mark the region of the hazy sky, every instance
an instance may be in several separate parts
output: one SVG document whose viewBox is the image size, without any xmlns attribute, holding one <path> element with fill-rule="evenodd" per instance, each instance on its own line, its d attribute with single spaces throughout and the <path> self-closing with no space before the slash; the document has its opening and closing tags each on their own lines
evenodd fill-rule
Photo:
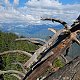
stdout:
<svg viewBox="0 0 80 80">
<path fill-rule="evenodd" d="M 59 18 L 63 20 L 66 20 L 67 22 L 71 22 L 75 20 L 78 16 L 80 13 L 80 0 L 0 0 L 0 23 L 8 22 L 6 23 L 15 22 L 25 22 L 29 24 L 45 24 L 39 19 L 42 17 L 54 17 Z"/>
</svg>

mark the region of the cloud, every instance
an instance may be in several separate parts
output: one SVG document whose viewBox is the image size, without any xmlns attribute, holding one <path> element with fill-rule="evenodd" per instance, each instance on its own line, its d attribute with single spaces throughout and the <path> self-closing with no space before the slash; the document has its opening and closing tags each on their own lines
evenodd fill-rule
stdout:
<svg viewBox="0 0 80 80">
<path fill-rule="evenodd" d="M 58 0 L 30 0 L 26 3 L 27 5 L 27 6 L 39 8 L 57 8 L 58 6 L 58 9 L 61 5 L 61 2 L 60 4 Z"/>
<path fill-rule="evenodd" d="M 0 13 L 0 21 L 3 22 L 30 22 L 30 20 L 35 20 L 33 16 L 28 14 L 24 15 L 22 14 L 18 11 L 17 10 L 12 8 L 12 11 L 11 9 L 9 10 L 5 10 Z"/>
<path fill-rule="evenodd" d="M 19 3 L 19 0 L 14 0 L 13 4 L 14 3 L 16 5 L 20 4 Z"/>
<path fill-rule="evenodd" d="M 39 16 L 46 17 L 54 17 L 59 18 L 66 21 L 71 24 L 71 22 L 77 18 L 80 13 L 80 8 L 79 10 L 80 4 L 66 4 L 64 5 L 57 0 L 30 0 L 26 3 L 29 9 L 28 8 L 29 12 L 31 12 L 32 15 L 35 15 L 39 17 Z"/>
<path fill-rule="evenodd" d="M 0 6 L 0 23 L 3 22 L 3 23 L 6 22 L 6 23 L 13 22 L 24 22 L 28 24 L 47 24 L 50 22 L 45 22 L 40 20 L 41 17 L 52 17 L 59 18 L 63 20 L 64 20 L 69 23 L 70 21 L 70 23 L 77 18 L 80 13 L 80 9 L 78 8 L 80 8 L 80 4 L 66 4 L 64 5 L 57 0 L 30 0 L 24 4 L 26 5 L 22 7 L 17 7 L 17 6 L 15 7 L 12 5 L 11 4 L 9 1 L 10 0 L 6 0 L 3 2 L 3 0 L 2 1 L 2 2 L 0 2 L 1 3 Z M 13 3 L 17 5 L 19 4 L 19 0 L 14 0 L 14 1 Z M 2 5 L 4 5 L 4 2 L 5 2 L 6 5 L 10 7 L 8 9 Z M 51 22 L 50 24 L 52 24 Z M 12 6 L 9 6 L 10 5 Z"/>
<path fill-rule="evenodd" d="M 9 0 L 5 0 L 5 4 L 9 4 Z"/>
<path fill-rule="evenodd" d="M 6 5 L 7 6 L 11 6 L 10 2 L 8 1 L 10 0 L 4 0 L 4 2 Z"/>
</svg>

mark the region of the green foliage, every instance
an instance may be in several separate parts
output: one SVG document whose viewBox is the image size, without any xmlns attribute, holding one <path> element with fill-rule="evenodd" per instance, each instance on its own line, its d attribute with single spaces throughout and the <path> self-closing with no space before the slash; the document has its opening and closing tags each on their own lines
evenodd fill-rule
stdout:
<svg viewBox="0 0 80 80">
<path fill-rule="evenodd" d="M 12 76 L 9 74 L 5 74 L 4 76 L 4 80 L 20 80 L 16 78 L 17 77 Z"/>
<path fill-rule="evenodd" d="M 10 50 L 21 50 L 29 52 L 33 52 L 39 47 L 37 46 L 36 45 L 31 43 L 27 41 L 15 41 L 16 38 L 18 38 L 18 36 L 12 33 L 4 33 L 0 31 L 0 52 L 2 52 Z M 4 65 L 3 63 L 4 69 L 5 70 L 15 70 L 22 71 L 22 69 L 19 65 L 13 64 L 11 63 L 18 62 L 19 62 L 23 64 L 29 59 L 29 57 L 21 54 L 15 53 L 11 53 L 13 54 L 7 54 L 1 57 L 3 57 Z M 63 65 L 63 64 L 59 58 L 57 58 L 54 62 L 54 66 L 57 67 L 62 67 Z M 4 76 L 4 80 L 16 80 L 18 79 L 14 77 L 9 74 L 5 74 Z"/>
<path fill-rule="evenodd" d="M 11 50 L 20 50 L 29 51 L 27 52 L 36 51 L 34 50 L 38 48 L 38 46 L 36 46 L 36 45 L 31 43 L 27 41 L 17 41 L 16 43 L 15 39 L 19 37 L 18 36 L 12 33 L 6 33 L 0 32 L 0 52 Z"/>
<path fill-rule="evenodd" d="M 57 58 L 54 62 L 54 66 L 57 67 L 63 67 L 64 65 L 61 60 L 62 59 Z"/>
<path fill-rule="evenodd" d="M 29 52 L 34 52 L 36 48 L 37 50 L 38 46 L 36 46 L 36 45 L 31 43 L 27 41 L 17 41 L 16 43 L 15 39 L 19 37 L 18 36 L 12 33 L 4 33 L 0 31 L 0 52 L 2 52 L 10 50 L 21 50 Z M 14 53 L 10 54 L 7 54 L 2 56 L 4 62 L 3 67 L 4 65 L 4 70 L 15 70 L 22 71 L 22 67 L 21 69 L 20 65 L 13 64 L 11 63 L 18 62 L 19 62 L 23 64 L 29 59 L 29 57 L 22 54 Z M 9 75 L 10 74 L 5 74 L 4 76 L 4 80 L 18 80 L 16 78 Z"/>
<path fill-rule="evenodd" d="M 14 39 L 18 38 L 15 34 L 9 33 L 4 33 L 0 32 L 0 52 L 6 51 L 9 50 L 14 49 L 15 45 L 14 43 Z"/>
<path fill-rule="evenodd" d="M 16 45 L 15 49 L 16 47 L 17 51 L 18 49 L 23 50 L 29 52 L 33 52 L 39 47 L 37 46 L 36 45 L 31 43 L 27 41 L 19 41 L 15 43 Z"/>
</svg>

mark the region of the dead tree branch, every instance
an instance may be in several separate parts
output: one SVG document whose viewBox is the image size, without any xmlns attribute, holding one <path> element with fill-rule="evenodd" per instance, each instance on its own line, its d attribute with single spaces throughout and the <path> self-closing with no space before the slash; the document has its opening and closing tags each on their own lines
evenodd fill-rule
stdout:
<svg viewBox="0 0 80 80">
<path fill-rule="evenodd" d="M 0 74 L 4 74 L 13 73 L 20 75 L 24 77 L 25 75 L 25 74 L 21 72 L 16 70 L 12 70 L 2 71 L 0 69 Z"/>
<path fill-rule="evenodd" d="M 20 66 L 25 74 L 27 71 L 23 66 L 22 63 L 18 62 L 14 62 L 14 63 L 11 64 L 15 64 L 16 66 L 16 64 L 20 65 Z"/>
<path fill-rule="evenodd" d="M 34 61 L 37 62 L 37 57 L 43 53 L 45 53 L 52 45 L 53 47 L 53 45 L 57 39 L 58 37 L 61 33 L 67 31 L 64 29 L 60 29 L 62 30 L 57 31 L 57 33 L 55 33 L 49 41 L 38 49 L 39 50 L 36 50 L 32 57 L 24 64 L 24 68 L 25 66 L 27 68 L 31 66 Z M 51 52 L 51 54 L 52 54 L 52 53 Z"/>
<path fill-rule="evenodd" d="M 22 79 L 19 75 L 15 74 L 10 74 L 10 75 L 15 77 L 20 80 L 22 80 Z"/>
<path fill-rule="evenodd" d="M 53 80 L 57 79 L 60 80 L 67 77 L 70 79 L 72 79 L 74 75 L 80 68 L 79 69 L 80 63 L 80 57 L 77 57 L 75 58 L 64 66 L 55 72 L 53 72 L 47 76 L 44 80 L 49 80 L 53 79 Z"/>
<path fill-rule="evenodd" d="M 36 80 L 41 74 L 42 76 L 42 73 L 46 71 L 50 66 L 49 66 L 48 62 L 52 63 L 61 53 L 63 53 L 67 46 L 70 46 L 68 45 L 72 42 L 71 41 L 70 39 L 66 39 L 60 43 L 56 48 L 55 48 L 51 50 L 55 53 L 54 54 L 50 56 L 44 61 L 40 63 L 33 68 L 32 67 L 32 71 L 31 69 L 29 73 L 27 73 L 27 74 L 23 80 L 27 79 L 25 78 L 28 77 L 28 79 L 26 80 Z M 30 72 L 31 72 L 31 73 L 30 74 Z M 36 74 L 36 72 L 37 72 L 37 73 Z M 35 74 L 35 75 L 34 76 L 34 74 Z"/>
<path fill-rule="evenodd" d="M 65 63 L 68 63 L 69 62 L 67 58 L 66 60 L 66 58 L 63 54 L 59 55 L 64 59 Z"/>
<path fill-rule="evenodd" d="M 60 20 L 61 19 L 49 18 L 43 18 L 40 20 L 45 20 L 43 21 L 48 20 L 54 22 L 54 21 L 59 23 L 63 25 L 65 28 L 66 29 L 70 29 L 69 25 L 64 21 Z"/>
<path fill-rule="evenodd" d="M 1 53 L 0 54 L 1 55 L 10 54 L 14 53 L 18 53 L 23 54 L 29 57 L 31 57 L 33 56 L 29 53 L 25 51 L 17 50 L 13 50 L 11 51 L 5 51 Z"/>
<path fill-rule="evenodd" d="M 52 63 L 57 57 L 60 56 L 70 45 L 72 43 L 72 39 L 73 37 L 72 36 L 73 36 L 73 34 L 75 33 L 75 31 L 80 30 L 80 24 L 77 24 L 73 26 L 71 29 L 68 29 L 69 33 L 66 34 L 65 32 L 63 35 L 60 35 L 61 33 L 59 33 L 58 32 L 55 34 L 56 38 L 53 39 L 52 42 L 50 41 L 51 42 L 51 45 L 48 44 L 49 46 L 48 46 L 48 49 L 45 51 L 46 48 L 45 49 L 43 49 L 44 53 L 46 55 L 46 53 L 49 53 L 51 50 L 54 54 L 50 55 L 48 58 L 43 61 L 42 61 L 41 60 L 37 62 L 37 64 L 36 64 L 31 67 L 31 70 L 27 73 L 23 80 L 25 80 L 27 78 L 27 80 L 35 80 L 39 77 L 50 67 L 50 64 L 47 63 Z M 65 26 L 66 23 L 60 22 L 62 24 Z M 52 19 L 45 19 L 45 20 L 52 20 Z M 59 40 L 56 42 L 56 40 Z M 56 43 L 53 43 L 55 41 Z M 58 36 L 56 34 L 58 34 Z M 56 39 L 57 37 L 58 39 Z M 56 39 L 56 40 L 54 40 L 54 39 Z M 64 27 L 67 28 L 67 27 Z M 40 53 L 37 53 L 40 54 Z M 75 37 L 77 37 L 75 36 Z M 37 58 L 37 56 L 36 57 Z M 44 58 L 44 57 L 42 59 Z M 54 20 L 54 19 L 53 20 Z M 61 37 L 62 36 L 62 37 Z M 52 45 L 52 46 L 51 45 Z M 41 50 L 42 51 L 42 50 Z M 34 75 L 35 74 L 35 75 Z"/>
<path fill-rule="evenodd" d="M 38 38 L 19 38 L 14 41 L 27 41 L 25 40 L 32 42 L 32 43 L 42 45 L 46 43 L 48 41 Z"/>
<path fill-rule="evenodd" d="M 49 28 L 47 29 L 55 33 L 58 32 L 56 30 L 52 28 Z"/>
<path fill-rule="evenodd" d="M 79 30 L 73 33 L 71 33 L 71 37 L 73 41 L 74 41 L 78 44 L 80 45 L 80 42 L 77 38 L 77 32 L 79 32 Z"/>
</svg>

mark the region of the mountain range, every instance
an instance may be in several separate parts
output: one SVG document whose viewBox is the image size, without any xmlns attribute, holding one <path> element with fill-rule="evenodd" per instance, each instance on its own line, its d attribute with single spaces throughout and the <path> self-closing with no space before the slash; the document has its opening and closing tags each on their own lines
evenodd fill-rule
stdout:
<svg viewBox="0 0 80 80">
<path fill-rule="evenodd" d="M 44 39 L 48 37 L 49 36 L 50 36 L 54 34 L 52 32 L 48 30 L 48 28 L 52 28 L 59 29 L 63 27 L 60 25 L 54 26 L 49 24 L 49 25 L 44 24 L 42 25 L 27 25 L 27 23 L 1 23 L 0 26 L 0 30 L 4 32 L 11 32 L 17 34 L 19 36 L 31 37 L 44 38 Z"/>
</svg>

